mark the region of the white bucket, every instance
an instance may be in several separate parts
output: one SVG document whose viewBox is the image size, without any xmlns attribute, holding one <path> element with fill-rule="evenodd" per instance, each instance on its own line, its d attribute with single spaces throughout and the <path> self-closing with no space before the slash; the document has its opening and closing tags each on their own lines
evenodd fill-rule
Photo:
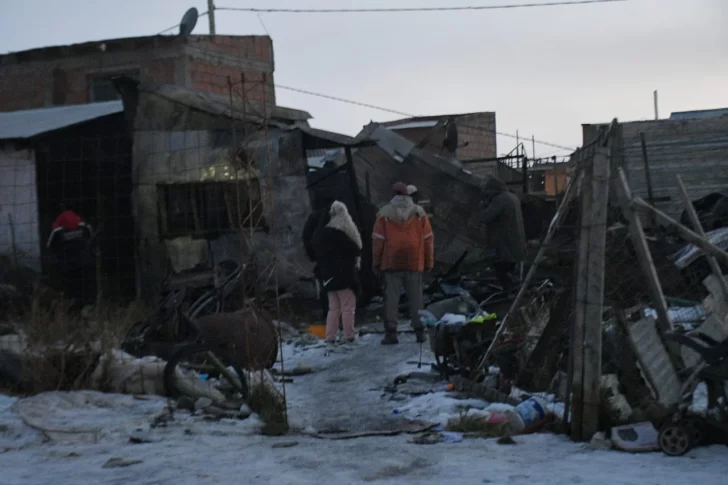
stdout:
<svg viewBox="0 0 728 485">
<path fill-rule="evenodd" d="M 545 400 L 537 397 L 531 397 L 517 406 L 516 410 L 523 421 L 524 425 L 524 430 L 528 431 L 530 428 L 538 426 L 542 422 L 543 422 L 546 416 L 547 404 Z"/>
</svg>

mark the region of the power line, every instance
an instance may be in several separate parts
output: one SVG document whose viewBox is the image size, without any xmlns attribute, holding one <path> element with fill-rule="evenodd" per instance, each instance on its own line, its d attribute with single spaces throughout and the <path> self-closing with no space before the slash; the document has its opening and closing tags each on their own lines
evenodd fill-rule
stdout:
<svg viewBox="0 0 728 485">
<path fill-rule="evenodd" d="M 322 98 L 344 103 L 368 108 L 399 115 L 409 118 L 416 118 L 419 116 L 408 113 L 388 108 L 329 95 L 278 84 L 275 84 L 275 87 L 281 89 L 308 95 Z M 542 145 L 565 150 L 574 151 L 574 148 L 535 139 L 535 143 Z M 496 131 L 494 134 L 520 140 L 527 141 L 524 137 L 513 134 Z M 458 123 L 461 127 L 476 129 L 483 129 L 479 127 L 464 125 Z"/>
<path fill-rule="evenodd" d="M 237 11 L 253 13 L 365 13 L 441 12 L 448 11 L 473 11 L 526 8 L 563 6 L 623 2 L 629 1 L 627 0 L 575 0 L 571 1 L 556 1 L 541 3 L 528 3 L 499 5 L 479 6 L 441 7 L 411 7 L 389 8 L 361 8 L 339 9 L 275 8 L 216 7 L 216 10 L 225 11 Z"/>
</svg>

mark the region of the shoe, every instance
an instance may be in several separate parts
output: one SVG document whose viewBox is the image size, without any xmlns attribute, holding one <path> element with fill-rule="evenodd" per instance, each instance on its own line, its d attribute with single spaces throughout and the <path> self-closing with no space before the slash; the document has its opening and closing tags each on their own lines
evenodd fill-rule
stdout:
<svg viewBox="0 0 728 485">
<path fill-rule="evenodd" d="M 399 343 L 398 339 L 396 334 L 392 333 L 387 333 L 380 343 L 383 345 L 394 345 Z"/>
<path fill-rule="evenodd" d="M 415 332 L 416 338 L 416 342 L 419 343 L 423 343 L 427 341 L 425 334 L 423 330 L 418 330 L 416 331 Z"/>
</svg>

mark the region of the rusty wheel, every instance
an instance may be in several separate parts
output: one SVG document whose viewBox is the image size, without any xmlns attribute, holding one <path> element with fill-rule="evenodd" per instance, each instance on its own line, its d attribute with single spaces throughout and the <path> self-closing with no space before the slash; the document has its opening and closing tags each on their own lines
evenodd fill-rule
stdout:
<svg viewBox="0 0 728 485">
<path fill-rule="evenodd" d="M 692 448 L 691 430 L 679 423 L 668 423 L 661 428 L 658 439 L 658 443 L 663 453 L 669 456 L 681 456 L 687 453 Z"/>
</svg>

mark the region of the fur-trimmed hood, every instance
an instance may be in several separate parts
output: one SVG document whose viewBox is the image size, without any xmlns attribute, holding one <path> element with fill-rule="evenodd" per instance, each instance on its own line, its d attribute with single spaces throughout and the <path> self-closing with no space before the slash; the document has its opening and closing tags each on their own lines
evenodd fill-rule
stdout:
<svg viewBox="0 0 728 485">
<path fill-rule="evenodd" d="M 392 199 L 390 203 L 379 211 L 380 216 L 393 221 L 400 222 L 404 222 L 410 220 L 413 216 L 425 217 L 426 213 L 422 207 L 414 203 L 414 202 L 411 196 L 398 195 Z"/>
<path fill-rule="evenodd" d="M 342 232 L 361 250 L 363 246 L 361 236 L 359 231 L 349 213 L 346 205 L 339 201 L 336 201 L 332 203 L 329 213 L 330 215 L 330 220 L 325 227 L 337 230 Z"/>
</svg>

